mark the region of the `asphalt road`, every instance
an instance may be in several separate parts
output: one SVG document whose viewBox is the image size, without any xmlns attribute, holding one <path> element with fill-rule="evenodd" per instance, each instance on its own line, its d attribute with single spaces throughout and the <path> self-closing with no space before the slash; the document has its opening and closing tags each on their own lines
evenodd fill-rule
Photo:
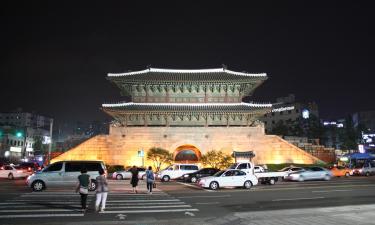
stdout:
<svg viewBox="0 0 375 225">
<path fill-rule="evenodd" d="M 188 221 L 200 220 L 208 221 L 229 215 L 235 212 L 251 212 L 268 210 L 291 209 L 352 205 L 375 204 L 375 177 L 352 177 L 348 178 L 336 178 L 330 181 L 288 182 L 279 182 L 275 185 L 258 185 L 249 190 L 234 188 L 227 188 L 214 191 L 203 189 L 194 185 L 176 182 L 158 183 L 155 192 L 151 195 L 146 194 L 145 185 L 141 180 L 138 195 L 130 192 L 131 187 L 128 180 L 122 181 L 110 180 L 110 192 L 105 213 L 97 213 L 93 211 L 95 198 L 94 193 L 90 194 L 88 199 L 90 210 L 84 214 L 79 211 L 79 196 L 70 188 L 51 188 L 43 192 L 35 193 L 25 186 L 24 180 L 0 180 L 0 224 L 28 224 L 32 223 L 45 224 L 113 224 L 123 221 L 146 221 L 146 224 L 155 224 L 159 221 L 182 219 Z"/>
</svg>

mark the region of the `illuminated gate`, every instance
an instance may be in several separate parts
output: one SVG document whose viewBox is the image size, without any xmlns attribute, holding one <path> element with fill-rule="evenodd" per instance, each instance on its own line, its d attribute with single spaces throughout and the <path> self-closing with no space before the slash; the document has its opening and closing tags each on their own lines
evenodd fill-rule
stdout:
<svg viewBox="0 0 375 225">
<path fill-rule="evenodd" d="M 175 150 L 173 157 L 176 162 L 183 163 L 196 163 L 200 160 L 201 156 L 201 152 L 194 146 L 192 145 L 182 145 Z"/>
</svg>

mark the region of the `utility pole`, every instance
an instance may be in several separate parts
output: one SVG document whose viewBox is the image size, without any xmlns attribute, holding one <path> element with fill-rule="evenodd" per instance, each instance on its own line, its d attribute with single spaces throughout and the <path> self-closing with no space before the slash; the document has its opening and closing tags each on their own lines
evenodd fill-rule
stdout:
<svg viewBox="0 0 375 225">
<path fill-rule="evenodd" d="M 48 166 L 50 163 L 51 157 L 52 141 L 52 137 L 53 123 L 53 119 L 50 119 L 50 141 L 48 151 Z"/>
</svg>

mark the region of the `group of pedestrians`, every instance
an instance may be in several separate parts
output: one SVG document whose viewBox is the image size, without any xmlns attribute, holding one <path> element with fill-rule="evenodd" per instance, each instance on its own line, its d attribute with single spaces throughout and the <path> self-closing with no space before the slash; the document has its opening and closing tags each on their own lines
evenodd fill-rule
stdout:
<svg viewBox="0 0 375 225">
<path fill-rule="evenodd" d="M 99 169 L 99 176 L 96 177 L 96 194 L 95 211 L 99 211 L 103 212 L 105 210 L 107 197 L 109 189 L 108 188 L 108 183 L 103 169 Z M 81 172 L 82 173 L 78 176 L 78 180 L 76 188 L 76 192 L 80 193 L 81 199 L 81 204 L 82 210 L 84 213 L 87 209 L 87 199 L 89 188 L 91 185 L 91 181 L 90 177 L 87 173 L 87 169 L 82 167 Z M 155 185 L 155 180 L 154 173 L 151 166 L 146 171 L 146 181 L 148 193 L 152 195 L 152 190 Z M 133 189 L 133 193 L 137 193 L 137 188 L 139 180 L 138 174 L 138 170 L 136 166 L 133 166 L 130 170 L 132 176 L 130 182 Z"/>
</svg>

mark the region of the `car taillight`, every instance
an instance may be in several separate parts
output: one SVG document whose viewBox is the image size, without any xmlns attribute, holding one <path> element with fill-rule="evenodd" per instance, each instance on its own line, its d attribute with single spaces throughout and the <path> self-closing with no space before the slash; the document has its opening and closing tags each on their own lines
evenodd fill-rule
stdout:
<svg viewBox="0 0 375 225">
<path fill-rule="evenodd" d="M 17 170 L 17 173 L 22 173 L 24 171 L 20 170 Z"/>
<path fill-rule="evenodd" d="M 26 170 L 31 171 L 31 167 L 27 167 L 29 168 Z"/>
</svg>

